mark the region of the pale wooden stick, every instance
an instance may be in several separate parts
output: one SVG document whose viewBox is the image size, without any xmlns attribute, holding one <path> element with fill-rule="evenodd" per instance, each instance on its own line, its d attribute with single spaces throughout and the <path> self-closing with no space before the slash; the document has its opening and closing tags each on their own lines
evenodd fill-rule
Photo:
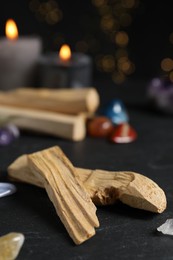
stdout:
<svg viewBox="0 0 173 260">
<path fill-rule="evenodd" d="M 113 204 L 117 199 L 127 205 L 132 207 L 149 211 L 157 213 L 162 213 L 166 209 L 167 203 L 166 197 L 164 191 L 153 181 L 145 176 L 135 172 L 126 171 L 122 172 L 115 172 L 100 170 L 94 170 L 89 176 L 87 180 L 84 183 L 84 185 L 88 191 L 94 203 L 97 205 L 101 204 L 102 205 Z"/>
<path fill-rule="evenodd" d="M 94 235 L 95 231 L 94 227 L 98 227 L 99 223 L 96 214 L 96 208 L 92 202 L 89 196 L 85 190 L 82 184 L 77 180 L 76 176 L 75 169 L 71 163 L 67 158 L 59 147 L 53 147 L 48 149 L 28 155 L 28 160 L 30 168 L 35 176 L 37 178 L 43 183 L 46 190 L 50 199 L 54 205 L 57 213 L 67 230 L 69 234 L 73 240 L 76 244 L 80 244 Z"/>
<path fill-rule="evenodd" d="M 37 178 L 35 176 L 32 172 L 28 164 L 28 159 L 26 154 L 23 155 L 18 157 L 14 162 L 9 165 L 8 170 L 8 175 L 12 180 L 17 181 L 25 182 L 39 187 L 44 188 L 44 184 Z M 79 179 L 80 180 L 84 183 L 92 173 L 92 170 L 84 169 L 75 167 L 76 171 L 76 174 Z"/>
<path fill-rule="evenodd" d="M 20 88 L 15 90 L 5 92 L 1 91 L 0 94 L 0 103 L 1 105 L 18 107 L 23 108 L 35 109 L 62 113 L 71 114 L 78 114 L 82 112 L 89 112 L 94 113 L 99 105 L 99 97 L 98 93 L 95 88 L 91 88 L 69 89 L 47 89 L 41 88 L 43 89 L 25 88 Z"/>
<path fill-rule="evenodd" d="M 149 211 L 159 213 L 163 212 L 166 208 L 166 197 L 164 191 L 154 182 L 150 179 L 140 174 L 133 172 L 118 172 L 114 172 L 99 170 L 93 170 L 78 168 L 76 168 L 76 173 L 78 177 L 83 183 L 85 187 L 93 201 L 97 205 L 109 205 L 114 203 L 118 200 L 122 201 L 123 203 L 135 208 L 143 209 Z M 8 174 L 11 179 L 18 181 L 23 181 L 43 188 L 43 183 L 39 179 L 35 177 L 30 168 L 27 161 L 27 155 L 23 155 L 15 160 L 8 168 Z"/>
<path fill-rule="evenodd" d="M 59 113 L 41 111 L 28 109 L 23 109 L 12 107 L 8 107 L 0 105 L 0 116 L 6 117 L 10 117 L 10 121 L 20 128 L 25 129 L 31 130 L 52 135 L 60 137 L 69 139 L 75 141 L 79 141 L 84 139 L 86 135 L 86 120 L 85 116 L 81 115 L 73 115 L 57 114 Z"/>
</svg>

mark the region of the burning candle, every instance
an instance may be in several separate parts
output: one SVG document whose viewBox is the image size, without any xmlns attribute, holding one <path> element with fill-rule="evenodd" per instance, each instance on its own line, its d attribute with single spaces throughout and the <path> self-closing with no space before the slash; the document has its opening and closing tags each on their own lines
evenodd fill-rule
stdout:
<svg viewBox="0 0 173 260">
<path fill-rule="evenodd" d="M 35 82 L 36 63 L 41 52 L 41 40 L 37 37 L 18 37 L 18 30 L 15 22 L 10 18 L 6 23 L 5 33 L 6 31 L 6 37 L 0 39 L 0 89 L 5 90 L 11 89 L 19 87 L 33 86 Z"/>
<path fill-rule="evenodd" d="M 71 53 L 70 47 L 65 44 L 60 49 L 59 53 L 51 53 L 43 55 L 40 60 L 39 64 L 40 70 L 39 69 L 40 86 L 43 87 L 58 88 L 62 88 L 75 87 L 73 88 L 90 86 L 92 82 L 91 83 L 92 73 L 92 62 L 89 56 L 82 53 Z"/>
</svg>

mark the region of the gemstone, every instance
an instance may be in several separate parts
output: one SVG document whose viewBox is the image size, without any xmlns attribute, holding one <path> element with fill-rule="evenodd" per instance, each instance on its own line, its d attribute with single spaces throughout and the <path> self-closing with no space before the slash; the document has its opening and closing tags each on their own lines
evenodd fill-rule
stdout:
<svg viewBox="0 0 173 260">
<path fill-rule="evenodd" d="M 0 259 L 5 260 L 11 260 L 16 259 L 24 242 L 24 235 L 20 233 L 15 233 L 9 233 L 5 235 L 0 237 Z"/>
<path fill-rule="evenodd" d="M 110 119 L 106 117 L 102 116 L 98 116 L 100 117 L 96 117 L 90 120 L 87 125 L 87 130 L 89 135 L 95 137 L 105 137 L 109 135 L 112 131 L 113 129 L 113 125 Z"/>
<path fill-rule="evenodd" d="M 151 102 L 149 103 L 155 106 L 156 108 L 165 112 L 173 112 L 173 84 L 169 79 L 165 77 L 166 78 L 156 78 L 152 79 L 148 86 L 147 91 L 148 100 Z"/>
<path fill-rule="evenodd" d="M 0 128 L 0 145 L 6 145 L 10 144 L 13 140 L 19 136 L 19 132 L 18 128 L 14 125 L 10 124 L 11 125 L 4 126 Z"/>
<path fill-rule="evenodd" d="M 115 124 L 120 124 L 126 122 L 128 122 L 129 118 L 124 104 L 121 100 L 117 99 L 114 99 L 107 105 L 103 112 L 103 114 L 107 117 Z"/>
<path fill-rule="evenodd" d="M 157 228 L 158 231 L 163 233 L 164 234 L 169 235 L 173 235 L 173 219 L 167 219 L 166 222 Z"/>
<path fill-rule="evenodd" d="M 113 131 L 111 136 L 110 139 L 112 142 L 117 143 L 128 143 L 132 142 L 137 138 L 137 134 L 135 130 L 127 123 L 122 123 L 124 124 L 121 124 L 115 127 L 114 131 Z"/>
<path fill-rule="evenodd" d="M 149 82 L 148 89 L 148 96 L 152 98 L 155 97 L 161 93 L 165 91 L 169 91 L 173 86 L 171 81 L 167 78 L 166 77 L 164 78 L 154 78 Z"/>
<path fill-rule="evenodd" d="M 0 198 L 3 197 L 10 195 L 16 192 L 16 190 L 17 190 L 15 185 L 8 183 L 2 183 L 4 182 L 0 183 Z"/>
</svg>

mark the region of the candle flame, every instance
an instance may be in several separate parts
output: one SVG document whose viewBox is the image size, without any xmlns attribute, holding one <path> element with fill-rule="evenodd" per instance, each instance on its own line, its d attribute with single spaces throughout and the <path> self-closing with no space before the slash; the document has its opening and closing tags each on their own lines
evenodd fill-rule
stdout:
<svg viewBox="0 0 173 260">
<path fill-rule="evenodd" d="M 8 21 L 7 19 L 5 30 L 7 38 L 11 40 L 14 40 L 18 38 L 18 31 L 15 21 L 11 19 L 9 19 Z"/>
<path fill-rule="evenodd" d="M 62 61 L 66 61 L 70 60 L 71 56 L 71 52 L 70 47 L 66 44 L 64 44 L 61 48 L 59 52 L 59 56 Z"/>
</svg>

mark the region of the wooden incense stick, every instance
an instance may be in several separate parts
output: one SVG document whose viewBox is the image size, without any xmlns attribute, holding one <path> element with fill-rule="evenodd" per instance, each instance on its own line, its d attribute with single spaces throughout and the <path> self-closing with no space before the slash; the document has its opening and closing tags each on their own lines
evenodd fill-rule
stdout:
<svg viewBox="0 0 173 260">
<path fill-rule="evenodd" d="M 56 136 L 69 139 L 75 141 L 79 141 L 84 139 L 86 135 L 86 119 L 84 115 L 68 115 L 51 112 L 42 111 L 23 108 L 18 108 L 7 106 L 0 106 L 0 116 L 5 117 L 9 117 L 11 122 L 20 128 L 24 129 L 31 130 Z"/>
<path fill-rule="evenodd" d="M 48 149 L 28 155 L 28 162 L 31 169 L 36 178 L 38 178 L 43 184 L 47 192 L 50 199 L 54 205 L 57 213 L 67 230 L 69 234 L 73 240 L 76 244 L 80 244 L 91 237 L 95 234 L 95 227 L 99 227 L 99 223 L 96 214 L 96 208 L 92 202 L 89 196 L 85 190 L 83 186 L 76 177 L 75 169 L 71 163 L 59 147 L 53 147 Z"/>
<path fill-rule="evenodd" d="M 124 171 L 118 172 L 114 171 L 94 170 L 84 169 L 80 168 L 76 168 L 76 175 L 80 181 L 82 181 L 85 187 L 93 201 L 97 205 L 109 205 L 115 203 L 118 199 L 125 204 L 135 208 L 142 209 L 153 212 L 159 213 L 163 212 L 166 208 L 166 197 L 164 192 L 155 182 L 148 178 L 140 174 L 133 172 Z M 23 155 L 18 158 L 8 167 L 8 171 L 9 177 L 14 180 L 26 182 L 43 188 L 43 183 L 32 172 L 28 163 L 27 155 Z"/>
<path fill-rule="evenodd" d="M 82 112 L 86 112 L 93 113 L 95 112 L 99 105 L 99 97 L 98 93 L 95 88 L 90 88 L 68 89 L 49 89 L 41 88 L 43 89 L 23 88 L 18 89 L 9 91 L 0 91 L 0 105 L 19 107 L 20 108 L 25 108 L 41 110 L 56 112 L 70 114 L 77 114 Z"/>
</svg>

